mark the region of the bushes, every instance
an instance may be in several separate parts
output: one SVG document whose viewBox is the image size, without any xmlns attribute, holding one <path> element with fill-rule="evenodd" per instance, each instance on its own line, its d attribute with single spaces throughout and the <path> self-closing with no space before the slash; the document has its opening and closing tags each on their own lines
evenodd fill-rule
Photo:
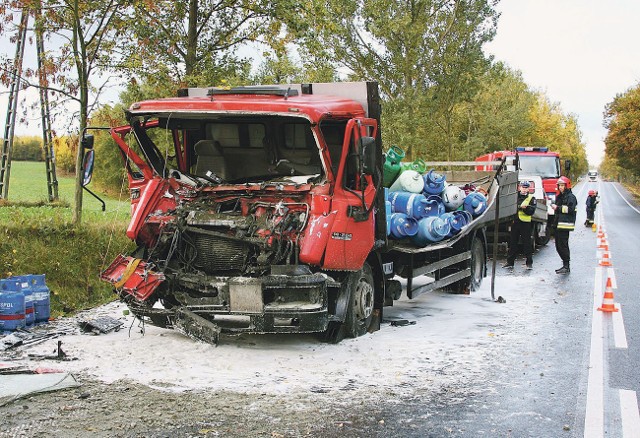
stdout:
<svg viewBox="0 0 640 438">
<path fill-rule="evenodd" d="M 126 219 L 115 222 L 99 221 L 89 221 L 80 227 L 72 226 L 65 208 L 45 206 L 43 207 L 2 207 L 4 220 L 0 224 L 0 279 L 12 275 L 35 274 L 45 274 L 48 286 L 52 292 L 51 303 L 53 316 L 86 308 L 112 300 L 115 296 L 110 285 L 102 281 L 98 277 L 101 270 L 105 269 L 118 253 L 131 251 L 133 244 L 125 237 Z"/>
</svg>

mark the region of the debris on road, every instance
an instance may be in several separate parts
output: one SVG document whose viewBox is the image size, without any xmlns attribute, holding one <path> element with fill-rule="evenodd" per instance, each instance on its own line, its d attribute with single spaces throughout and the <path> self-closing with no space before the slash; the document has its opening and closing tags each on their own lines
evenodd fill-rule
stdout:
<svg viewBox="0 0 640 438">
<path fill-rule="evenodd" d="M 84 332 L 88 332 L 96 334 L 96 335 L 108 333 L 112 331 L 117 331 L 123 326 L 123 322 L 111 317 L 105 316 L 101 316 L 103 317 L 83 319 L 78 322 L 81 328 Z"/>
</svg>

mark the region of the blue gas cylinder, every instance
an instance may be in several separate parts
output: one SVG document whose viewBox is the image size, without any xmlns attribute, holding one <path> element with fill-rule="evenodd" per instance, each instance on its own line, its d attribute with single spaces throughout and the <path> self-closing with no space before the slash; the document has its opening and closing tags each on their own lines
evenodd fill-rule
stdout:
<svg viewBox="0 0 640 438">
<path fill-rule="evenodd" d="M 476 192 L 472 192 L 465 197 L 463 205 L 464 210 L 470 213 L 474 218 L 479 216 L 486 210 L 487 206 L 487 200 L 485 196 L 480 193 Z"/>
<path fill-rule="evenodd" d="M 45 276 L 43 273 L 38 275 L 31 275 L 31 282 L 33 293 L 35 323 L 38 324 L 47 323 L 50 316 L 50 290 L 46 285 Z"/>
<path fill-rule="evenodd" d="M 24 328 L 26 325 L 26 316 L 25 299 L 20 282 L 15 279 L 0 279 L 0 332 L 9 331 L 13 331 L 19 328 Z"/>
<path fill-rule="evenodd" d="M 21 285 L 25 300 L 26 326 L 28 327 L 33 326 L 35 322 L 33 290 L 31 286 L 31 275 L 24 275 L 20 276 L 9 277 L 12 279 L 16 279 Z"/>
<path fill-rule="evenodd" d="M 386 232 L 387 236 L 389 236 L 391 232 L 391 219 L 392 209 L 391 202 L 387 199 L 389 199 L 389 189 L 385 187 L 384 190 L 385 208 L 386 228 Z"/>
<path fill-rule="evenodd" d="M 452 237 L 460 232 L 464 226 L 468 224 L 468 218 L 472 217 L 466 212 L 464 211 L 454 211 L 443 214 L 439 217 L 449 223 L 450 227 L 450 231 L 446 238 Z"/>
<path fill-rule="evenodd" d="M 427 200 L 425 196 L 421 194 L 399 191 L 399 192 L 390 192 L 388 199 L 390 201 L 392 210 L 395 213 L 403 213 L 417 220 L 427 216 L 426 212 Z"/>
<path fill-rule="evenodd" d="M 450 232 L 450 226 L 448 222 L 438 217 L 428 217 L 420 220 L 418 223 L 418 231 L 412 238 L 412 242 L 417 246 L 425 246 L 430 243 L 443 240 Z"/>
<path fill-rule="evenodd" d="M 441 197 L 437 195 L 430 195 L 426 197 L 427 201 L 427 205 L 426 208 L 427 212 L 426 216 L 440 216 L 446 212 L 445 206 Z"/>
<path fill-rule="evenodd" d="M 434 169 L 431 169 L 429 172 L 423 175 L 424 183 L 424 191 L 425 195 L 439 195 L 444 190 L 446 183 L 446 176 L 436 173 Z"/>
<path fill-rule="evenodd" d="M 414 218 L 410 217 L 403 213 L 393 213 L 390 220 L 391 236 L 393 238 L 400 239 L 408 236 L 412 236 L 416 234 L 418 229 L 418 223 Z"/>
</svg>

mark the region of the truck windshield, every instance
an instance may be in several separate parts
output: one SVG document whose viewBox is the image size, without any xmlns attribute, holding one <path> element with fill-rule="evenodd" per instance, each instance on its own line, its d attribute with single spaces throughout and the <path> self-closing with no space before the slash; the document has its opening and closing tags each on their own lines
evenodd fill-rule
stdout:
<svg viewBox="0 0 640 438">
<path fill-rule="evenodd" d="M 554 156 L 543 156 L 527 155 L 519 154 L 520 166 L 522 174 L 538 175 L 544 178 L 558 178 L 560 175 L 560 161 L 558 157 Z"/>
<path fill-rule="evenodd" d="M 142 124 L 136 121 L 132 125 L 135 137 L 144 154 L 144 158 L 158 174 L 163 175 L 167 170 L 176 169 L 194 175 L 204 177 L 213 174 L 213 179 L 231 183 L 240 183 L 291 178 L 295 176 L 314 178 L 324 175 L 320 153 L 309 121 L 300 117 L 262 116 L 245 116 L 235 115 L 225 117 L 179 118 L 159 117 L 157 123 Z"/>
</svg>

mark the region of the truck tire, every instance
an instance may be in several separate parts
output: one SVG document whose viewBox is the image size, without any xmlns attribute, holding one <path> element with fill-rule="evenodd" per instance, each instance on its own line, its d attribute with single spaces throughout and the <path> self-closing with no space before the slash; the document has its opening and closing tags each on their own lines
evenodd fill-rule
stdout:
<svg viewBox="0 0 640 438">
<path fill-rule="evenodd" d="M 540 231 L 541 225 L 538 223 L 536 223 L 534 228 L 535 244 L 537 246 L 543 246 L 547 245 L 550 240 L 549 227 L 545 227 L 545 231 L 542 235 Z"/>
<path fill-rule="evenodd" d="M 375 299 L 375 286 L 374 279 L 371 267 L 365 262 L 361 270 L 349 273 L 343 280 L 340 290 L 340 294 L 349 294 L 349 303 L 347 308 L 345 320 L 343 324 L 330 323 L 328 329 L 323 333 L 322 338 L 325 342 L 337 343 L 347 337 L 355 338 L 364 335 L 369 329 L 373 319 L 373 314 Z"/>
<path fill-rule="evenodd" d="M 481 239 L 475 235 L 471 241 L 470 247 L 471 259 L 466 263 L 470 268 L 471 272 L 470 276 L 452 285 L 451 289 L 454 293 L 465 294 L 475 291 L 479 289 L 486 272 L 486 251 Z"/>
</svg>

